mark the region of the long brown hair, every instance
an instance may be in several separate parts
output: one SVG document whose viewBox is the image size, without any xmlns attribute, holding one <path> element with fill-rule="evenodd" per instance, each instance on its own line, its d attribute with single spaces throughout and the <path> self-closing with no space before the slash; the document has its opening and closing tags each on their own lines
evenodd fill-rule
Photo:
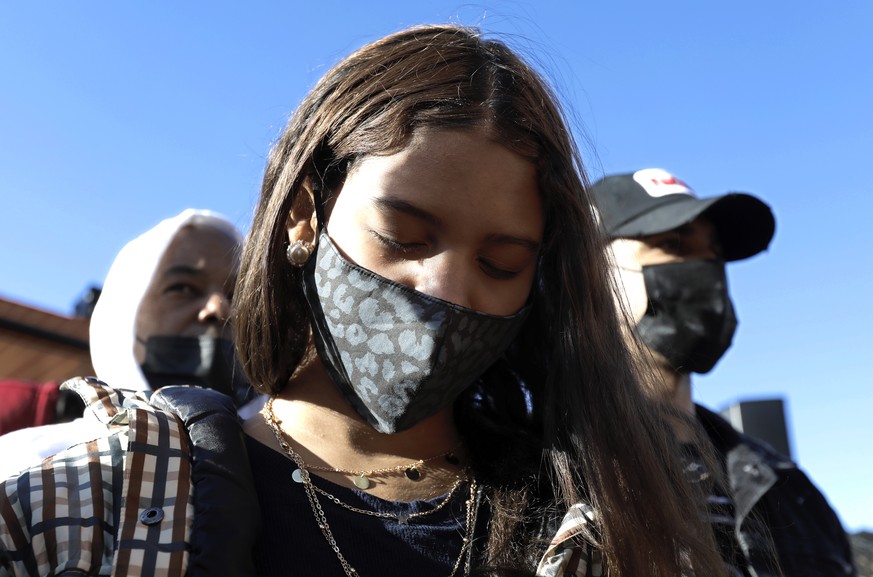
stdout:
<svg viewBox="0 0 873 577">
<path fill-rule="evenodd" d="M 536 164 L 546 223 L 532 312 L 508 359 L 489 371 L 473 393 L 462 396 L 456 403 L 456 419 L 469 444 L 477 474 L 488 484 L 491 518 L 483 563 L 506 573 L 532 574 L 545 532 L 534 525 L 581 500 L 596 507 L 600 520 L 597 534 L 588 535 L 604 552 L 611 575 L 623 576 L 696 574 L 717 575 L 724 573 L 708 528 L 702 523 L 700 506 L 671 456 L 676 451 L 657 412 L 644 398 L 618 322 L 601 238 L 588 198 L 582 162 L 554 96 L 542 78 L 503 43 L 484 39 L 477 30 L 456 26 L 426 26 L 398 32 L 359 49 L 330 70 L 303 101 L 272 150 L 243 258 L 235 300 L 235 332 L 240 358 L 252 382 L 263 392 L 275 394 L 284 386 L 305 354 L 309 323 L 297 272 L 284 261 L 285 221 L 305 177 L 339 191 L 347 168 L 358 158 L 400 150 L 418 127 L 477 129 Z"/>
</svg>

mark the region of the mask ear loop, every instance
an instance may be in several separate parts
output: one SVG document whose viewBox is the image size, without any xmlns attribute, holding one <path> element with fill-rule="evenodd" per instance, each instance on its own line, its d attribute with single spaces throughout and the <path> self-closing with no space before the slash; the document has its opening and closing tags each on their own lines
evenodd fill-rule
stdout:
<svg viewBox="0 0 873 577">
<path fill-rule="evenodd" d="M 323 192 L 325 188 L 323 176 L 317 173 L 318 180 L 313 179 L 312 183 L 313 203 L 316 216 L 316 242 L 322 232 L 327 232 L 326 224 L 327 224 L 324 212 L 324 206 L 326 202 Z"/>
<path fill-rule="evenodd" d="M 339 384 L 348 382 L 348 377 L 342 368 L 341 355 L 334 342 L 326 323 L 326 318 L 318 294 L 318 289 L 315 283 L 315 272 L 319 255 L 314 254 L 301 269 L 300 282 L 302 293 L 309 307 L 310 322 L 315 348 L 319 356 L 323 359 L 333 359 L 333 361 L 324 363 L 332 382 Z M 320 174 L 316 173 L 317 179 L 312 178 L 312 189 L 314 210 L 316 215 L 316 241 L 320 239 L 322 233 L 327 234 L 325 213 L 324 180 Z M 316 252 L 320 245 L 316 242 Z M 349 389 L 346 394 L 354 394 Z M 342 375 L 337 371 L 343 371 Z"/>
</svg>

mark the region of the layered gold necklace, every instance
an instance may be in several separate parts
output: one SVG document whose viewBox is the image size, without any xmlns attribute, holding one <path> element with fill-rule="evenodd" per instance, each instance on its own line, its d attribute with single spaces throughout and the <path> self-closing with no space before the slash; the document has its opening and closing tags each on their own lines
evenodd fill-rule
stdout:
<svg viewBox="0 0 873 577">
<path fill-rule="evenodd" d="M 401 524 L 407 524 L 410 520 L 437 512 L 446 506 L 451 500 L 455 492 L 466 479 L 459 476 L 441 502 L 429 510 L 410 514 L 393 514 L 361 509 L 345 503 L 337 497 L 313 484 L 309 471 L 316 470 L 355 475 L 355 485 L 363 490 L 369 487 L 369 477 L 379 474 L 404 471 L 414 467 L 417 473 L 425 462 L 452 454 L 455 449 L 439 455 L 404 465 L 366 471 L 352 471 L 334 468 L 309 466 L 305 463 L 302 458 L 291 446 L 276 421 L 272 405 L 275 398 L 271 398 L 266 404 L 263 411 L 265 422 L 273 432 L 280 447 L 297 467 L 292 476 L 294 481 L 303 485 L 317 524 L 323 536 L 337 557 L 347 577 L 360 577 L 356 569 L 351 566 L 340 551 L 318 498 L 320 494 L 339 506 L 356 513 L 379 518 L 392 518 Z M 449 577 L 455 577 L 471 544 L 474 529 L 478 495 L 475 478 L 469 478 L 469 496 L 466 502 L 465 529 L 460 551 Z M 464 574 L 469 573 L 470 559 L 468 555 Z M 366 479 L 366 486 L 362 487 L 357 483 L 358 479 Z M 412 479 L 407 472 L 407 478 Z"/>
<path fill-rule="evenodd" d="M 389 467 L 366 470 L 353 470 L 331 467 L 325 467 L 310 465 L 306 467 L 311 471 L 316 471 L 329 472 L 352 476 L 354 485 L 359 489 L 366 490 L 370 488 L 371 484 L 371 478 L 388 474 L 403 472 L 407 479 L 417 481 L 421 479 L 421 470 L 426 463 L 440 458 L 445 457 L 453 464 L 457 464 L 457 460 L 454 453 L 460 446 L 460 444 L 452 449 L 438 455 L 405 464 Z M 295 472 L 295 476 L 298 473 L 299 469 Z"/>
</svg>

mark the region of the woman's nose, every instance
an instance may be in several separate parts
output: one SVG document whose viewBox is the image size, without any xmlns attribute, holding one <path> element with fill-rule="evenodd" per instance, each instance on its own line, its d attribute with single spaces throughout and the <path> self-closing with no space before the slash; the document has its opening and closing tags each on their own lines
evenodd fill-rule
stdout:
<svg viewBox="0 0 873 577">
<path fill-rule="evenodd" d="M 470 269 L 470 265 L 459 258 L 448 255 L 442 255 L 438 257 L 429 259 L 422 264 L 417 281 L 414 288 L 418 291 L 462 307 L 476 309 L 474 279 L 474 273 Z"/>
<path fill-rule="evenodd" d="M 223 292 L 217 291 L 210 294 L 198 314 L 198 320 L 203 323 L 210 322 L 226 322 L 230 317 L 230 300 Z"/>
</svg>

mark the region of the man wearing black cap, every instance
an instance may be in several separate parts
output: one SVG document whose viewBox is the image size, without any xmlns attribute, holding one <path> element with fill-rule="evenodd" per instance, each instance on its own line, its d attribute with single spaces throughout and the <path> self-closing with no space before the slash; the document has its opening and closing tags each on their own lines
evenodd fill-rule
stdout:
<svg viewBox="0 0 873 577">
<path fill-rule="evenodd" d="M 769 207 L 756 197 L 738 192 L 710 198 L 698 198 L 685 183 L 661 169 L 645 169 L 633 173 L 608 176 L 593 185 L 592 192 L 600 220 L 609 238 L 617 277 L 638 337 L 650 352 L 656 368 L 655 396 L 694 416 L 710 439 L 723 468 L 725 483 L 708 485 L 711 522 L 733 575 L 776 576 L 771 546 L 785 577 L 856 576 L 848 541 L 839 520 L 823 496 L 797 466 L 765 444 L 739 432 L 713 412 L 693 403 L 690 373 L 708 373 L 730 346 L 737 322 L 727 288 L 725 263 L 751 257 L 767 248 L 775 232 L 775 220 Z M 720 475 L 709 475 L 703 460 L 689 442 L 686 456 L 687 470 L 692 482 L 708 482 Z M 676 436 L 687 443 L 694 436 L 679 423 L 675 423 Z"/>
</svg>

